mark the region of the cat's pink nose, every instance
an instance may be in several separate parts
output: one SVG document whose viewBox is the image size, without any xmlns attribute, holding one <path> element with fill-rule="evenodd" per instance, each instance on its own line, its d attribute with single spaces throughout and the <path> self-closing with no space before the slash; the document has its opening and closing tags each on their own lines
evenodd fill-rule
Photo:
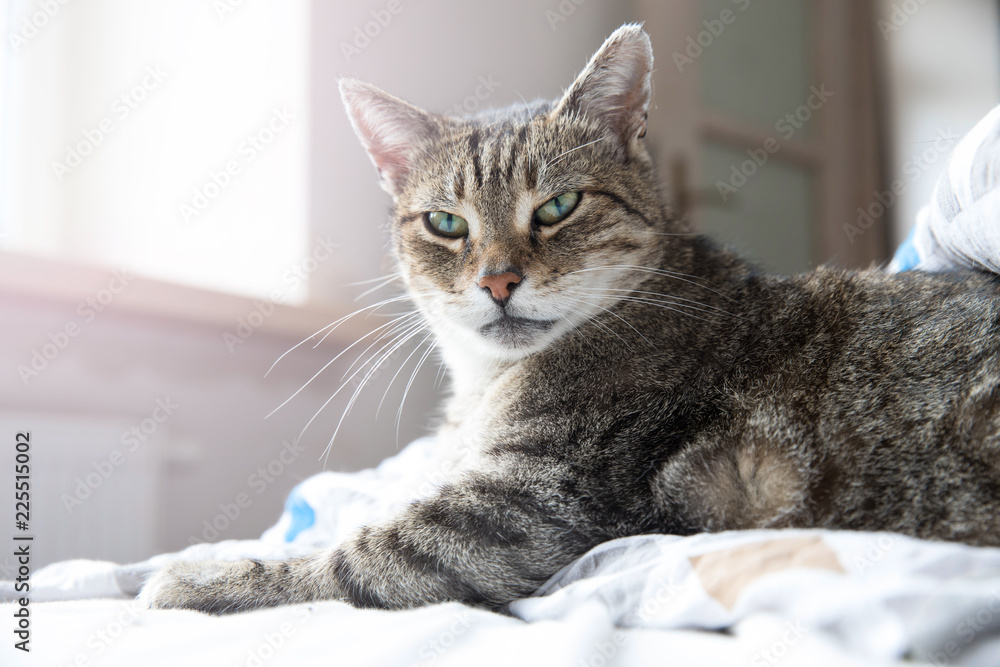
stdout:
<svg viewBox="0 0 1000 667">
<path fill-rule="evenodd" d="M 505 302 L 509 299 L 512 288 L 522 280 L 523 277 L 513 272 L 504 272 L 506 273 L 485 276 L 481 278 L 478 284 L 481 288 L 489 290 L 493 299 L 501 304 Z"/>
</svg>

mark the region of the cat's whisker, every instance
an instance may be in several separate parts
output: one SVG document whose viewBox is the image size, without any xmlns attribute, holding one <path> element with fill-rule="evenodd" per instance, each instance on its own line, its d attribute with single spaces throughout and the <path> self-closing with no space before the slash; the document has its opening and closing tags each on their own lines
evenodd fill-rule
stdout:
<svg viewBox="0 0 1000 667">
<path fill-rule="evenodd" d="M 269 418 L 301 392 L 318 376 L 344 354 L 349 350 L 363 341 L 369 336 L 384 328 L 393 326 L 397 321 L 406 317 L 410 317 L 416 313 L 410 313 L 409 315 L 398 318 L 382 325 L 363 337 L 354 342 L 332 358 L 304 384 L 283 402 L 268 414 L 265 419 Z"/>
<path fill-rule="evenodd" d="M 671 306 L 680 309 L 688 309 L 702 314 L 708 317 L 714 317 L 723 314 L 728 314 L 705 309 L 695 305 L 666 299 L 661 300 L 639 297 L 633 297 L 626 296 L 622 297 L 615 297 L 619 300 L 625 302 L 642 304 L 656 306 Z M 711 319 L 704 319 L 707 323 Z"/>
<path fill-rule="evenodd" d="M 384 339 L 395 335 L 403 330 L 416 325 L 413 320 L 419 319 L 419 313 L 414 311 L 406 315 L 401 316 L 388 324 L 392 325 L 396 323 L 390 330 L 385 331 L 376 338 L 366 349 L 362 351 L 345 371 L 341 378 L 342 382 L 346 377 L 369 351 Z M 370 358 L 360 365 L 365 366 L 371 359 Z"/>
<path fill-rule="evenodd" d="M 325 331 L 323 337 L 313 346 L 314 350 L 319 345 L 338 327 L 344 322 L 353 317 L 367 310 L 378 308 L 389 303 L 401 301 L 411 298 L 411 295 L 403 295 L 381 301 L 375 304 L 359 309 L 332 322 L 301 341 L 287 350 L 274 361 L 264 375 L 265 378 L 283 358 L 296 349 Z"/>
<path fill-rule="evenodd" d="M 433 340 L 431 344 L 420 358 L 405 387 L 396 416 L 396 429 L 397 449 L 399 445 L 399 432 L 403 408 L 406 399 L 416 377 L 425 361 L 435 349 L 437 345 L 437 341 Z M 428 339 L 432 338 L 433 333 L 430 333 L 418 346 L 418 348 L 426 343 Z"/>
<path fill-rule="evenodd" d="M 742 319 L 742 316 L 711 304 L 671 294 L 665 294 L 661 292 L 651 292 L 644 290 L 634 290 L 609 287 L 581 287 L 581 289 L 594 293 L 600 293 L 617 292 L 621 294 L 613 294 L 607 295 L 617 299 L 631 295 L 647 295 L 653 301 L 652 297 L 656 297 L 667 300 L 678 305 L 689 304 L 693 308 L 707 312 L 714 311 L 722 315 L 726 315 Z"/>
<path fill-rule="evenodd" d="M 351 371 L 371 349 L 384 340 L 392 337 L 411 326 L 413 326 L 415 321 L 419 319 L 420 315 L 418 311 L 411 311 L 399 314 L 391 320 L 374 329 L 360 339 L 355 344 L 367 339 L 376 333 L 377 335 L 367 347 L 356 356 L 349 366 L 341 376 L 342 382 Z M 367 361 L 360 365 L 365 365 Z"/>
<path fill-rule="evenodd" d="M 342 383 L 314 414 L 305 425 L 299 435 L 300 439 L 310 425 L 334 398 L 348 385 L 350 381 L 364 369 L 363 364 L 352 376 Z M 365 376 L 356 389 L 352 399 L 355 399 L 362 388 L 381 363 L 396 349 L 392 348 L 391 350 L 379 359 L 372 368 L 367 371 Z M 391 346 L 401 338 L 398 336 L 376 353 L 373 357 L 378 356 L 382 351 Z M 353 404 L 353 400 L 348 405 L 339 422 L 342 423 Z M 321 455 L 320 458 L 328 454 L 333 442 L 333 437 Z M 399 342 L 405 343 L 408 337 Z M 334 437 L 337 435 L 335 431 Z M 405 337 L 405 334 L 400 335 Z"/>
<path fill-rule="evenodd" d="M 375 292 L 388 286 L 401 278 L 401 274 L 397 273 L 387 278 L 382 282 L 358 295 L 354 300 L 356 302 Z"/>
<path fill-rule="evenodd" d="M 566 295 L 570 298 L 579 303 L 583 303 L 587 305 L 591 305 L 601 309 L 601 310 L 618 319 L 631 329 L 647 343 L 655 349 L 655 345 L 630 323 L 620 315 L 609 308 L 599 303 L 587 299 L 588 295 L 584 295 L 574 292 L 573 295 Z M 592 320 L 592 318 L 587 319 Z"/>
<path fill-rule="evenodd" d="M 426 325 L 422 324 L 399 341 L 391 344 L 391 348 L 381 356 L 378 360 L 366 373 L 353 393 L 330 439 L 321 456 L 327 458 L 338 433 L 344 421 L 349 414 L 362 390 L 378 369 L 393 353 L 422 331 Z M 326 406 L 348 383 L 350 378 L 323 404 L 306 425 L 303 432 Z M 362 370 L 359 368 L 355 375 Z"/>
<path fill-rule="evenodd" d="M 370 311 L 365 315 L 365 320 L 377 313 L 378 308 L 388 304 L 411 300 L 416 297 L 426 296 L 426 293 L 409 293 L 385 299 L 372 306 L 361 309 L 346 317 L 351 317 L 361 313 L 366 310 Z M 321 344 L 334 330 L 330 330 L 314 346 L 314 348 Z"/>
<path fill-rule="evenodd" d="M 396 372 L 390 380 L 377 407 L 375 414 L 377 419 L 386 398 L 393 384 L 406 365 L 413 356 L 420 348 L 433 334 L 429 333 L 420 344 L 417 345 L 400 365 Z"/>
<path fill-rule="evenodd" d="M 617 338 L 631 351 L 632 348 L 625 339 L 607 325 L 595 319 L 594 315 L 589 315 L 584 311 L 579 310 L 567 305 L 568 310 L 584 317 L 585 321 L 591 323 Z M 590 304 L 579 299 L 572 299 L 573 301 L 587 305 L 597 305 L 601 307 L 597 304 Z"/>
<path fill-rule="evenodd" d="M 443 361 L 439 361 L 438 370 L 435 377 L 435 381 L 433 386 L 435 390 L 439 389 L 444 378 L 447 372 L 447 368 Z"/>
<path fill-rule="evenodd" d="M 563 152 L 559 155 L 543 164 L 539 171 L 540 175 L 545 173 L 548 168 L 552 166 L 561 159 L 575 151 L 605 140 L 607 137 L 601 137 L 599 138 Z"/>
<path fill-rule="evenodd" d="M 495 357 L 490 357 L 484 374 L 489 374 L 490 371 L 492 371 L 497 362 L 500 360 L 499 358 L 494 356 Z"/>
<path fill-rule="evenodd" d="M 611 265 L 605 265 L 576 270 L 568 273 L 568 275 L 593 271 L 600 271 L 610 269 L 619 269 L 634 270 L 642 272 L 647 272 L 674 277 L 682 277 L 702 280 L 700 276 L 682 273 L 665 269 L 638 265 L 613 264 Z"/>
<path fill-rule="evenodd" d="M 647 299 L 640 299 L 627 297 L 623 297 L 619 300 L 627 301 L 649 305 L 688 316 L 689 317 L 708 323 L 710 319 L 693 314 L 681 309 L 686 308 L 694 308 L 693 306 L 682 304 L 674 304 L 668 305 L 665 303 Z"/>
<path fill-rule="evenodd" d="M 639 303 L 645 305 L 649 305 L 663 309 L 679 313 L 698 320 L 706 322 L 712 321 L 681 309 L 701 310 L 696 306 L 674 302 L 626 296 L 614 296 L 617 301 Z M 717 313 L 706 312 L 707 315 L 714 315 Z M 591 296 L 597 296 L 596 294 Z"/>
<path fill-rule="evenodd" d="M 559 316 L 574 328 L 580 325 L 574 322 L 567 315 L 563 314 Z M 583 337 L 582 340 L 593 350 L 597 351 L 597 349 L 592 341 L 587 337 Z M 586 321 L 589 322 L 591 318 L 587 318 Z"/>
<path fill-rule="evenodd" d="M 534 153 L 534 135 L 532 131 L 533 124 L 529 121 L 525 126 L 527 134 L 529 134 L 527 157 L 527 167 L 530 172 L 532 162 L 532 156 Z M 529 106 L 529 105 L 523 95 L 519 91 L 515 90 L 514 91 L 520 98 L 526 110 Z"/>
<path fill-rule="evenodd" d="M 322 333 L 331 327 L 335 327 L 340 321 L 340 320 L 335 321 L 335 322 L 328 324 L 293 346 L 287 350 L 274 361 L 264 375 L 265 378 L 281 360 L 283 358 L 290 353 L 316 336 Z"/>
<path fill-rule="evenodd" d="M 323 336 L 313 347 L 314 349 L 320 345 L 327 337 L 341 325 L 348 320 L 368 310 L 376 310 L 381 307 L 390 303 L 406 300 L 410 298 L 407 294 L 384 300 L 372 305 L 361 308 L 339 318 L 321 329 L 297 344 L 278 357 L 265 374 L 265 378 L 273 369 L 285 356 L 321 333 L 326 332 Z"/>
<path fill-rule="evenodd" d="M 642 334 L 626 321 L 608 308 L 594 300 L 586 298 L 580 295 L 576 296 L 566 296 L 574 302 L 587 307 L 595 307 L 600 310 L 616 317 L 632 329 L 648 343 L 650 342 Z M 597 313 L 588 316 L 585 311 L 575 310 L 585 317 L 587 322 L 591 323 L 616 336 L 631 349 L 626 340 L 623 338 L 607 325 L 601 322 L 596 319 Z"/>
<path fill-rule="evenodd" d="M 690 279 L 691 278 L 698 278 L 698 276 L 649 267 L 632 265 L 604 265 L 606 266 L 591 267 L 570 272 L 565 275 L 571 275 L 594 271 L 604 271 L 610 269 L 618 269 L 639 271 L 672 278 L 691 284 L 714 293 L 735 303 L 739 303 L 736 299 L 713 288 Z"/>
<path fill-rule="evenodd" d="M 401 272 L 396 271 L 392 273 L 377 277 L 353 282 L 345 284 L 349 287 L 369 285 L 370 284 L 382 281 L 389 278 L 395 278 L 401 276 Z"/>
<path fill-rule="evenodd" d="M 397 343 L 404 343 L 411 337 L 426 327 L 425 323 L 418 321 L 397 327 L 393 332 L 391 340 L 362 362 L 355 373 L 348 378 L 346 372 L 343 381 L 349 381 L 367 366 L 371 366 L 358 385 L 363 386 L 379 366 L 398 349 Z M 360 357 L 354 363 L 360 362 Z"/>
<path fill-rule="evenodd" d="M 373 313 L 370 317 L 382 317 L 393 318 L 417 312 L 419 312 L 415 310 L 410 310 L 410 311 L 387 313 Z"/>
<path fill-rule="evenodd" d="M 529 106 L 529 105 L 523 95 L 517 90 L 512 88 L 513 92 L 515 92 L 522 101 L 526 110 Z"/>
<path fill-rule="evenodd" d="M 634 290 L 618 288 L 607 288 L 601 287 L 595 288 L 581 287 L 580 289 L 592 292 L 619 292 L 627 294 L 641 294 L 664 298 L 676 302 L 684 302 L 692 304 L 692 306 L 700 309 L 717 311 L 722 314 L 743 319 L 740 315 L 727 311 L 721 308 L 694 300 L 669 294 L 639 290 Z"/>
</svg>

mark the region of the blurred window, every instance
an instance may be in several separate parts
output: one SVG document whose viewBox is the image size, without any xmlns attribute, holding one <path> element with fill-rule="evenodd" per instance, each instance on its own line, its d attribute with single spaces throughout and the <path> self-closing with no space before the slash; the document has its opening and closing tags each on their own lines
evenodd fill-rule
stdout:
<svg viewBox="0 0 1000 667">
<path fill-rule="evenodd" d="M 150 278 L 243 295 L 268 297 L 295 304 L 306 299 L 307 282 L 293 273 L 315 248 L 308 236 L 309 6 L 305 0 L 138 0 L 77 3 L 60 1 L 9 0 L 4 6 L 3 86 L 0 90 L 0 231 L 5 251 L 110 269 L 125 269 Z"/>
</svg>

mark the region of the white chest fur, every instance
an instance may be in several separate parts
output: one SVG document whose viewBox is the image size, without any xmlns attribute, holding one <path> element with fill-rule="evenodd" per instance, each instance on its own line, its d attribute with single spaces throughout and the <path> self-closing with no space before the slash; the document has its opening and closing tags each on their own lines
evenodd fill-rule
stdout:
<svg viewBox="0 0 1000 667">
<path fill-rule="evenodd" d="M 494 443 L 489 434 L 496 430 L 497 411 L 503 400 L 503 394 L 515 380 L 510 362 L 491 361 L 477 355 L 444 347 L 442 351 L 449 369 L 453 391 L 447 407 L 446 420 L 437 433 L 436 455 L 431 469 L 425 472 L 425 479 L 433 483 L 436 487 L 460 477 L 468 470 L 482 470 L 490 464 L 485 452 Z"/>
</svg>

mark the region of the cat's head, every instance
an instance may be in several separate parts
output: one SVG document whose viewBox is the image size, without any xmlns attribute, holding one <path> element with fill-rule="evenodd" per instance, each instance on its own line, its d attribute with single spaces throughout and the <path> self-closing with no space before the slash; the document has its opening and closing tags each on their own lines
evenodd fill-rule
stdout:
<svg viewBox="0 0 1000 667">
<path fill-rule="evenodd" d="M 653 266 L 665 218 L 649 156 L 643 144 L 651 86 L 652 52 L 649 38 L 638 25 L 625 25 L 608 38 L 562 98 L 457 119 L 427 112 L 354 79 L 342 79 L 339 86 L 353 125 L 378 170 L 382 185 L 394 198 L 393 243 L 407 287 L 443 346 L 457 346 L 493 358 L 516 359 L 544 348 L 559 337 L 611 307 L 646 276 L 634 268 Z"/>
</svg>

